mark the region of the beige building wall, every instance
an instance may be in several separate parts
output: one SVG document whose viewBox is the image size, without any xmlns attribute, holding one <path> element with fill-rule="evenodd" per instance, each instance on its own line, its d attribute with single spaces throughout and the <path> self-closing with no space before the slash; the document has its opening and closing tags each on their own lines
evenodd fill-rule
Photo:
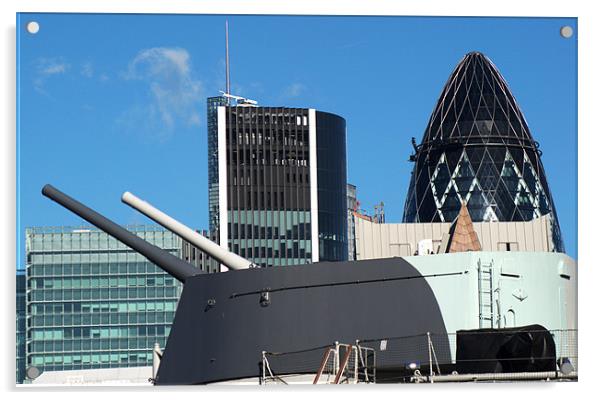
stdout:
<svg viewBox="0 0 602 400">
<path fill-rule="evenodd" d="M 415 223 L 379 224 L 355 217 L 355 243 L 357 260 L 417 255 L 418 249 L 418 244 L 422 239 L 432 239 L 434 253 L 443 253 L 448 242 L 451 223 Z M 525 222 L 472 222 L 482 247 L 482 251 L 508 251 L 550 252 L 554 251 L 552 236 L 550 216 L 546 215 L 531 221 Z"/>
</svg>

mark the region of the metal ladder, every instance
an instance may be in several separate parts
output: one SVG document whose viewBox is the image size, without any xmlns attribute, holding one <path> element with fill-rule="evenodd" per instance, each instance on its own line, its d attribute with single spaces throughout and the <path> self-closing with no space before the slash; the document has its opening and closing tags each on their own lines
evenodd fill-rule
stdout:
<svg viewBox="0 0 602 400">
<path fill-rule="evenodd" d="M 478 289 L 479 311 L 479 328 L 494 328 L 494 320 L 493 315 L 494 311 L 493 306 L 493 259 L 490 264 L 483 264 L 479 258 L 478 265 Z"/>
</svg>

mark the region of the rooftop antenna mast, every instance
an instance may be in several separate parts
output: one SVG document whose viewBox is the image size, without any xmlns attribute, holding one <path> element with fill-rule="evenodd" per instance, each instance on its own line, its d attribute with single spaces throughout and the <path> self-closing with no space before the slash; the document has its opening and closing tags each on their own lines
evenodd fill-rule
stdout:
<svg viewBox="0 0 602 400">
<path fill-rule="evenodd" d="M 230 105 L 233 98 L 237 105 L 246 106 L 257 106 L 257 101 L 234 95 L 231 93 L 230 82 L 230 77 L 229 54 L 229 39 L 228 24 L 228 20 L 226 20 L 225 25 L 225 29 L 226 39 L 225 43 L 226 55 L 226 92 L 220 91 L 226 99 L 227 105 Z"/>
<path fill-rule="evenodd" d="M 226 52 L 226 95 L 230 95 L 230 78 L 229 57 L 229 48 L 228 27 L 228 20 L 226 20 L 225 25 L 225 34 L 226 39 L 225 43 L 226 47 L 225 46 Z M 229 98 L 228 101 L 229 103 Z"/>
</svg>

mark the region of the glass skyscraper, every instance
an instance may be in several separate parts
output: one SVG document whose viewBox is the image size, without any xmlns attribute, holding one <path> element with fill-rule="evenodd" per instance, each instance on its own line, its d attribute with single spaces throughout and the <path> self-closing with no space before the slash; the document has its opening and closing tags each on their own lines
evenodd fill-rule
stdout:
<svg viewBox="0 0 602 400">
<path fill-rule="evenodd" d="M 344 119 L 336 115 L 311 109 L 255 106 L 244 104 L 229 107 L 225 98 L 214 97 L 208 99 L 208 123 L 210 227 L 221 245 L 258 265 L 267 266 L 297 265 L 317 261 L 338 261 L 347 259 L 346 155 L 346 124 Z"/>
<path fill-rule="evenodd" d="M 564 251 L 562 239 L 554 205 L 541 160 L 539 145 L 533 138 L 523 115 L 505 80 L 490 59 L 477 51 L 466 55 L 455 68 L 444 87 L 432 114 L 420 145 L 414 144 L 415 152 L 410 159 L 415 162 L 406 199 L 403 222 L 452 222 L 458 215 L 462 202 L 466 203 L 472 220 L 476 222 L 487 221 L 527 221 L 548 214 L 552 217 L 552 235 L 556 251 Z"/>
<path fill-rule="evenodd" d="M 26 366 L 34 366 L 46 371 L 143 366 L 152 364 L 151 350 L 155 342 L 164 347 L 169 333 L 181 290 L 181 284 L 142 256 L 103 232 L 93 228 L 27 228 L 26 233 L 26 276 L 25 280 L 27 320 L 26 327 Z M 185 247 L 181 239 L 171 232 L 155 226 L 133 226 L 127 228 L 145 240 L 180 257 Z"/>
</svg>

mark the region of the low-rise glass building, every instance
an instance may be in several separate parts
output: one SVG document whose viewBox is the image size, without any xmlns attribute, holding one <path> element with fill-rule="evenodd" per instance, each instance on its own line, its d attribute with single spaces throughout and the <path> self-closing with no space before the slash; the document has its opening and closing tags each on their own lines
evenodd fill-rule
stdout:
<svg viewBox="0 0 602 400">
<path fill-rule="evenodd" d="M 152 364 L 151 350 L 156 341 L 163 348 L 168 337 L 181 291 L 181 284 L 142 256 L 103 232 L 92 228 L 30 228 L 26 230 L 26 332 L 25 367 L 34 366 L 46 371 L 143 366 Z M 181 258 L 185 247 L 181 239 L 173 233 L 156 226 L 131 226 L 126 228 L 149 242 Z"/>
</svg>

